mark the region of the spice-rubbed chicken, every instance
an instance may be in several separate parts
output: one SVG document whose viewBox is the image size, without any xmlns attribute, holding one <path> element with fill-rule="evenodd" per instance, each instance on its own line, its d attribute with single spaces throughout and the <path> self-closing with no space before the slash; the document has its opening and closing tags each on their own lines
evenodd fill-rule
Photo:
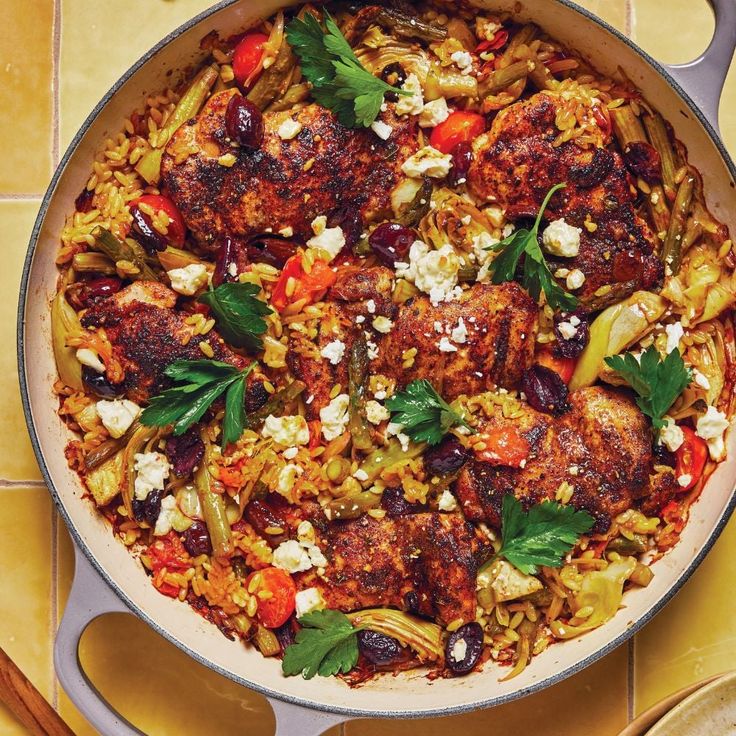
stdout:
<svg viewBox="0 0 736 736">
<path fill-rule="evenodd" d="M 188 227 L 203 245 L 213 245 L 224 236 L 247 238 L 254 235 L 291 228 L 298 239 L 305 240 L 312 236 L 311 223 L 319 215 L 331 216 L 339 207 L 355 208 L 367 220 L 390 213 L 390 192 L 401 178 L 400 165 L 417 150 L 416 123 L 408 118 L 397 119 L 387 112 L 382 115 L 394 131 L 386 142 L 370 130 L 350 130 L 341 125 L 330 111 L 318 105 L 308 105 L 295 112 L 264 113 L 265 135 L 260 148 L 254 151 L 231 146 L 227 140 L 225 114 L 229 100 L 237 93 L 231 89 L 212 96 L 198 116 L 181 127 L 171 138 L 162 161 L 163 182 L 180 210 Z M 278 130 L 287 120 L 294 120 L 301 129 L 293 138 L 281 138 Z"/>
<path fill-rule="evenodd" d="M 569 483 L 573 490 L 569 503 L 576 508 L 588 511 L 596 520 L 595 531 L 606 531 L 613 517 L 634 505 L 634 501 L 655 492 L 662 496 L 674 493 L 676 486 L 674 473 L 664 473 L 650 480 L 653 469 L 651 432 L 647 421 L 631 399 L 619 391 L 593 386 L 572 393 L 569 398 L 571 409 L 557 419 L 520 403 L 512 418 L 504 418 L 500 411 L 482 431 L 489 432 L 513 425 L 530 448 L 523 469 L 475 460 L 462 470 L 454 489 L 466 518 L 472 521 L 484 520 L 499 527 L 502 502 L 504 495 L 513 494 L 527 506 L 555 497 L 563 483 Z"/>
<path fill-rule="evenodd" d="M 553 273 L 557 268 L 581 269 L 586 281 L 576 294 L 585 302 L 591 302 L 597 290 L 605 285 L 618 285 L 615 293 L 617 300 L 637 289 L 648 289 L 663 279 L 663 268 L 655 253 L 655 237 L 648 225 L 635 211 L 635 194 L 620 155 L 611 149 L 595 147 L 582 148 L 573 141 L 556 146 L 552 144 L 560 133 L 555 119 L 561 109 L 562 101 L 551 94 L 539 93 L 525 101 L 509 106 L 497 115 L 489 132 L 474 141 L 475 159 L 469 171 L 469 186 L 478 197 L 497 203 L 506 209 L 507 217 L 514 219 L 536 216 L 546 194 L 554 184 L 565 182 L 567 187 L 554 195 L 544 217 L 550 221 L 560 218 L 581 230 L 579 255 L 572 258 L 549 258 Z"/>
<path fill-rule="evenodd" d="M 457 619 L 467 622 L 475 619 L 475 583 L 478 563 L 476 557 L 483 547 L 482 537 L 460 515 L 427 512 L 392 518 L 375 519 L 367 515 L 353 521 L 331 522 L 320 536 L 320 545 L 328 561 L 324 576 L 311 571 L 300 576 L 299 588 L 314 587 L 319 589 L 328 606 L 346 612 L 377 606 L 392 606 L 435 618 L 444 625 Z"/>
<path fill-rule="evenodd" d="M 185 322 L 189 315 L 175 310 L 177 294 L 158 282 L 137 281 L 114 295 L 93 305 L 82 317 L 83 326 L 89 328 L 102 327 L 112 345 L 114 358 L 121 364 L 125 375 L 121 387 L 130 399 L 139 403 L 160 391 L 166 382 L 164 371 L 168 365 L 178 359 L 197 360 L 205 357 L 198 344 L 203 340 L 212 348 L 214 359 L 230 363 L 241 368 L 245 368 L 246 360 L 233 352 L 213 329 L 205 336 L 195 337 L 195 327 Z"/>
</svg>

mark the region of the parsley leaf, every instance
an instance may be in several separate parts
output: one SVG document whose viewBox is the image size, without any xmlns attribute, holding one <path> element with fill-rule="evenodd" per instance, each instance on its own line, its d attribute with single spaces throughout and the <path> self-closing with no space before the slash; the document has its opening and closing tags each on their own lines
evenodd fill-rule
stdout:
<svg viewBox="0 0 736 736">
<path fill-rule="evenodd" d="M 503 497 L 502 512 L 502 545 L 494 559 L 503 557 L 522 572 L 530 575 L 538 573 L 538 566 L 560 567 L 565 556 L 576 544 L 580 536 L 590 530 L 594 524 L 594 518 L 586 512 L 551 501 L 545 501 L 530 508 L 528 512 L 524 512 L 522 505 L 513 495 L 509 494 Z"/>
<path fill-rule="evenodd" d="M 285 649 L 282 664 L 282 672 L 288 676 L 300 674 L 307 680 L 318 674 L 325 677 L 341 673 L 347 673 L 357 664 L 359 651 L 356 633 L 361 629 L 353 626 L 346 615 L 338 611 L 327 609 L 310 612 L 297 619 L 303 628 L 296 635 L 295 643 Z"/>
<path fill-rule="evenodd" d="M 471 429 L 461 416 L 449 406 L 435 390 L 429 381 L 422 379 L 410 382 L 405 389 L 388 399 L 386 405 L 393 414 L 392 421 L 402 426 L 405 433 L 416 442 L 427 442 L 431 445 L 437 445 L 452 427 L 460 425 Z"/>
<path fill-rule="evenodd" d="M 245 384 L 247 377 L 257 364 L 253 363 L 242 371 L 230 364 L 217 361 L 194 360 L 178 360 L 167 367 L 164 373 L 178 384 L 151 398 L 149 405 L 141 414 L 140 422 L 147 426 L 165 426 L 173 424 L 173 435 L 179 436 L 201 419 L 206 411 L 216 399 L 225 393 L 225 412 L 223 422 L 223 447 L 238 440 L 244 430 L 246 423 L 244 404 Z"/>
<path fill-rule="evenodd" d="M 560 183 L 550 189 L 545 197 L 531 230 L 521 229 L 514 231 L 511 235 L 487 249 L 501 253 L 491 262 L 490 268 L 493 283 L 497 284 L 514 280 L 520 256 L 525 255 L 522 278 L 522 285 L 536 301 L 539 297 L 541 292 L 545 293 L 547 302 L 552 308 L 567 311 L 574 309 L 578 302 L 577 298 L 563 289 L 554 278 L 547 265 L 537 239 L 542 216 L 553 194 L 567 185 Z"/>
<path fill-rule="evenodd" d="M 225 340 L 236 347 L 246 348 L 251 351 L 260 351 L 263 346 L 260 336 L 266 331 L 267 327 L 264 317 L 272 313 L 272 309 L 256 297 L 261 290 L 257 285 L 246 283 L 225 283 L 213 289 L 210 285 L 210 289 L 199 297 L 199 301 L 209 306 L 217 323 L 219 331 Z"/>
<path fill-rule="evenodd" d="M 677 398 L 692 380 L 692 372 L 685 364 L 679 349 L 674 349 L 662 361 L 657 349 L 652 345 L 640 357 L 640 361 L 631 353 L 606 357 L 605 363 L 623 378 L 638 395 L 636 402 L 642 412 L 652 420 L 653 427 L 658 431 L 666 425 L 662 418 Z"/>
<path fill-rule="evenodd" d="M 329 13 L 324 10 L 324 28 L 312 13 L 305 14 L 304 19 L 293 19 L 286 28 L 287 39 L 300 59 L 302 73 L 312 85 L 312 94 L 316 101 L 334 112 L 342 124 L 348 127 L 368 127 L 377 119 L 386 92 L 391 91 L 404 95 L 409 93 L 391 86 L 364 68 Z"/>
</svg>

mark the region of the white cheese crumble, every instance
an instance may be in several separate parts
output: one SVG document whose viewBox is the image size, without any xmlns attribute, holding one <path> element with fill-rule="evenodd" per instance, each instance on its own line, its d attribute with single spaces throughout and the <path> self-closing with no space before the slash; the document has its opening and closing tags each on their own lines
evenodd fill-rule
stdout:
<svg viewBox="0 0 736 736">
<path fill-rule="evenodd" d="M 681 487 L 685 488 L 690 485 L 693 477 L 689 474 L 683 474 L 677 478 L 677 482 Z"/>
<path fill-rule="evenodd" d="M 319 548 L 314 543 L 307 541 L 287 540 L 279 545 L 273 552 L 273 565 L 290 573 L 302 572 L 315 567 L 323 567 L 327 566 L 327 561 Z"/>
<path fill-rule="evenodd" d="M 369 478 L 368 474 L 365 470 L 358 468 L 352 475 L 355 479 L 361 482 L 366 482 Z"/>
<path fill-rule="evenodd" d="M 410 177 L 419 178 L 426 176 L 439 179 L 444 178 L 448 175 L 452 165 L 452 155 L 443 153 L 431 146 L 424 146 L 404 162 L 402 166 L 402 172 Z"/>
<path fill-rule="evenodd" d="M 373 131 L 380 139 L 384 140 L 388 140 L 393 132 L 393 128 L 385 122 L 376 120 L 370 126 Z"/>
<path fill-rule="evenodd" d="M 384 334 L 388 334 L 393 327 L 393 322 L 388 318 L 384 316 L 378 316 L 373 319 L 372 324 L 373 328 L 378 332 Z"/>
<path fill-rule="evenodd" d="M 324 609 L 326 604 L 319 589 L 311 587 L 297 592 L 295 598 L 295 609 L 297 618 L 316 610 Z"/>
<path fill-rule="evenodd" d="M 461 344 L 467 342 L 468 331 L 464 321 L 462 317 L 460 317 L 456 326 L 452 330 L 451 335 L 451 339 L 455 342 Z"/>
<path fill-rule="evenodd" d="M 417 288 L 430 295 L 430 300 L 435 307 L 441 302 L 454 300 L 457 295 L 455 288 L 457 284 L 460 261 L 452 247 L 448 244 L 437 250 L 430 250 L 428 245 L 418 240 L 412 244 L 409 253 L 409 263 L 396 262 L 397 276 L 413 282 Z"/>
<path fill-rule="evenodd" d="M 408 451 L 410 440 L 409 436 L 403 433 L 403 425 L 390 421 L 386 428 L 386 434 L 388 437 L 395 436 L 399 441 L 404 452 Z"/>
<path fill-rule="evenodd" d="M 473 58 L 469 51 L 457 51 L 452 54 L 450 58 L 463 72 L 468 72 L 472 68 Z"/>
<path fill-rule="evenodd" d="M 348 422 L 348 412 L 349 396 L 346 394 L 340 394 L 332 400 L 327 406 L 321 409 L 319 413 L 322 426 L 322 435 L 328 442 L 342 435 L 344 432 Z"/>
<path fill-rule="evenodd" d="M 389 411 L 377 401 L 373 400 L 370 400 L 366 402 L 365 408 L 367 420 L 372 424 L 377 425 L 384 421 L 389 419 L 390 415 Z"/>
<path fill-rule="evenodd" d="M 144 501 L 152 490 L 163 490 L 166 481 L 170 473 L 170 466 L 168 460 L 163 454 L 156 452 L 134 454 L 134 469 L 136 476 L 134 483 L 134 498 Z"/>
<path fill-rule="evenodd" d="M 710 382 L 706 376 L 698 370 L 696 368 L 693 372 L 693 379 L 695 384 L 707 391 L 710 389 Z"/>
<path fill-rule="evenodd" d="M 424 106 L 423 91 L 419 80 L 415 73 L 410 73 L 402 86 L 402 89 L 412 93 L 411 95 L 401 95 L 395 106 L 396 114 L 401 115 L 410 114 L 417 115 L 421 113 Z"/>
<path fill-rule="evenodd" d="M 458 350 L 457 346 L 453 345 L 447 337 L 443 336 L 440 340 L 438 347 L 440 352 L 450 353 L 459 351 Z"/>
<path fill-rule="evenodd" d="M 289 460 L 293 459 L 297 456 L 298 452 L 298 447 L 290 447 L 282 452 L 283 457 Z"/>
<path fill-rule="evenodd" d="M 345 237 L 342 228 L 338 226 L 331 228 L 326 228 L 326 216 L 322 215 L 314 219 L 311 224 L 314 236 L 307 241 L 307 247 L 318 248 L 326 252 L 330 256 L 329 261 L 335 258 L 345 245 Z"/>
<path fill-rule="evenodd" d="M 494 255 L 490 248 L 500 242 L 499 239 L 484 231 L 472 237 L 472 247 L 471 256 L 480 267 L 476 279 L 479 282 L 486 282 L 490 277 L 490 268 Z"/>
<path fill-rule="evenodd" d="M 289 463 L 284 466 L 279 473 L 277 481 L 277 490 L 280 495 L 288 498 L 293 488 L 297 478 L 304 472 L 302 467 Z"/>
<path fill-rule="evenodd" d="M 452 493 L 449 490 L 445 489 L 439 498 L 438 505 L 439 510 L 449 512 L 455 511 L 458 507 L 456 499 Z"/>
<path fill-rule="evenodd" d="M 558 330 L 560 334 L 564 340 L 569 340 L 575 337 L 577 333 L 577 328 L 573 325 L 571 321 L 561 321 L 558 325 Z"/>
<path fill-rule="evenodd" d="M 454 662 L 462 662 L 465 658 L 467 651 L 467 644 L 464 638 L 459 638 L 454 644 L 451 650 L 450 655 Z"/>
<path fill-rule="evenodd" d="M 543 232 L 542 238 L 544 249 L 547 253 L 561 257 L 573 257 L 579 255 L 581 229 L 569 225 L 564 219 L 560 218 L 550 223 Z"/>
<path fill-rule="evenodd" d="M 270 437 L 277 443 L 285 447 L 309 444 L 309 429 L 305 418 L 300 415 L 276 417 L 270 414 L 265 420 L 261 433 L 263 437 Z"/>
<path fill-rule="evenodd" d="M 88 348 L 81 348 L 76 350 L 76 359 L 82 364 L 101 374 L 105 372 L 105 367 L 95 352 Z"/>
<path fill-rule="evenodd" d="M 683 431 L 675 422 L 671 417 L 666 416 L 663 419 L 666 425 L 660 430 L 659 437 L 659 443 L 665 446 L 671 452 L 677 451 L 684 441 L 684 435 Z"/>
<path fill-rule="evenodd" d="M 173 290 L 185 296 L 191 296 L 207 284 L 208 280 L 208 274 L 205 264 L 193 263 L 181 268 L 173 269 L 167 272 Z"/>
<path fill-rule="evenodd" d="M 682 325 L 679 321 L 665 326 L 665 330 L 667 337 L 666 352 L 668 354 L 679 348 L 679 343 L 684 334 L 684 330 Z"/>
<path fill-rule="evenodd" d="M 170 532 L 176 516 L 181 514 L 177 509 L 175 497 L 170 495 L 162 499 L 159 514 L 155 524 L 154 532 L 154 536 L 164 536 Z"/>
<path fill-rule="evenodd" d="M 450 114 L 446 99 L 443 96 L 437 99 L 426 103 L 423 108 L 419 116 L 419 123 L 420 127 L 435 127 L 446 120 Z"/>
<path fill-rule="evenodd" d="M 572 290 L 576 290 L 582 287 L 586 279 L 584 273 L 579 269 L 574 269 L 569 272 L 566 278 L 566 285 L 568 289 Z"/>
<path fill-rule="evenodd" d="M 118 438 L 122 436 L 129 428 L 141 412 L 141 408 L 133 402 L 125 399 L 123 400 L 102 400 L 97 402 L 96 409 L 104 427 L 107 429 L 111 437 Z"/>
<path fill-rule="evenodd" d="M 717 409 L 713 406 L 708 406 L 706 413 L 699 417 L 696 426 L 696 434 L 707 442 L 710 456 L 714 461 L 718 461 L 722 459 L 725 453 L 724 433 L 729 426 L 729 422 L 725 414 Z"/>
<path fill-rule="evenodd" d="M 290 140 L 296 137 L 301 131 L 303 127 L 300 122 L 289 117 L 282 122 L 277 131 L 279 137 L 283 140 Z"/>
<path fill-rule="evenodd" d="M 328 360 L 333 365 L 338 365 L 343 359 L 345 353 L 346 347 L 345 343 L 338 339 L 337 339 L 324 346 L 320 352 L 320 355 Z"/>
</svg>

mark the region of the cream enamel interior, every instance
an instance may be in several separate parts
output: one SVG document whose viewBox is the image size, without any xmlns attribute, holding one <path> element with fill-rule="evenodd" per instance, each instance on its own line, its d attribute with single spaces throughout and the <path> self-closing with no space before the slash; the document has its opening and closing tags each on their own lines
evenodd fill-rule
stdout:
<svg viewBox="0 0 736 736">
<path fill-rule="evenodd" d="M 337 679 L 283 678 L 278 661 L 264 659 L 257 651 L 229 641 L 186 606 L 158 594 L 137 562 L 113 536 L 108 526 L 83 497 L 79 478 L 67 468 L 62 448 L 71 436 L 56 414 L 57 401 L 52 392 L 55 370 L 50 337 L 49 302 L 56 289 L 57 271 L 54 262 L 64 218 L 73 208 L 73 201 L 86 182 L 95 151 L 109 134 L 117 133 L 124 118 L 148 95 L 168 85 L 167 71 L 185 69 L 201 57 L 197 42 L 213 28 L 225 36 L 247 27 L 256 16 L 267 17 L 283 2 L 242 0 L 217 11 L 172 40 L 133 74 L 99 112 L 79 141 L 59 179 L 40 227 L 28 278 L 23 330 L 25 369 L 32 419 L 40 450 L 60 504 L 76 534 L 102 571 L 114 582 L 121 594 L 173 641 L 231 678 L 275 695 L 323 709 L 345 710 L 356 714 L 415 715 L 446 712 L 491 704 L 518 696 L 580 668 L 622 635 L 636 622 L 647 617 L 678 582 L 706 546 L 728 509 L 736 472 L 736 443 L 731 436 L 731 459 L 719 467 L 696 505 L 678 546 L 654 565 L 655 578 L 649 587 L 627 593 L 624 609 L 608 624 L 579 639 L 555 645 L 535 659 L 518 678 L 503 683 L 498 680 L 508 671 L 489 663 L 483 672 L 464 678 L 430 681 L 416 673 L 378 679 L 353 691 Z M 553 0 L 533 0 L 520 5 L 510 0 L 489 1 L 477 4 L 500 11 L 519 7 L 518 16 L 539 23 L 547 32 L 589 57 L 602 72 L 614 73 L 618 65 L 675 126 L 679 138 L 687 145 L 691 160 L 703 174 L 708 204 L 716 216 L 729 224 L 730 213 L 736 212 L 736 191 L 725 161 L 699 121 L 659 72 L 621 40 L 576 11 Z"/>
</svg>

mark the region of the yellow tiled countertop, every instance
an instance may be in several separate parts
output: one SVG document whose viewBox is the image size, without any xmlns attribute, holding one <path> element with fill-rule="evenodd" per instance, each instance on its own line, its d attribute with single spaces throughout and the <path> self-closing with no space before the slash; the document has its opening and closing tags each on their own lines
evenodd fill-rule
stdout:
<svg viewBox="0 0 736 736">
<path fill-rule="evenodd" d="M 62 152 L 94 104 L 131 63 L 173 28 L 212 4 L 207 0 L 1 0 L 0 7 L 0 193 L 0 230 L 5 260 L 0 278 L 5 298 L 0 303 L 0 332 L 6 345 L 14 344 L 16 302 L 22 261 L 42 195 Z M 629 720 L 662 697 L 690 683 L 732 667 L 736 653 L 736 621 L 731 590 L 736 543 L 736 519 L 732 521 L 700 568 L 678 596 L 635 639 L 572 678 L 526 699 L 485 712 L 420 722 L 412 726 L 429 735 L 458 730 L 465 734 L 526 733 L 542 736 L 606 736 L 617 733 Z M 80 736 L 95 733 L 62 692 L 52 670 L 52 640 L 72 581 L 73 561 L 70 539 L 44 488 L 28 439 L 21 409 L 14 351 L 0 352 L 0 558 L 0 644 Z M 201 667 L 134 618 L 120 614 L 96 621 L 84 636 L 81 655 L 86 671 L 99 690 L 135 725 L 152 736 L 198 734 L 266 736 L 273 733 L 274 719 L 266 700 Z M 686 62 L 706 46 L 714 25 L 705 0 L 671 0 L 665 5 L 659 0 L 584 0 L 581 4 L 604 17 L 663 62 Z M 736 154 L 736 69 L 728 80 L 720 118 L 726 145 Z M 342 727 L 342 736 L 372 736 L 403 733 L 407 725 L 398 722 L 358 721 Z M 0 734 L 9 736 L 25 732 L 0 705 Z"/>
</svg>

